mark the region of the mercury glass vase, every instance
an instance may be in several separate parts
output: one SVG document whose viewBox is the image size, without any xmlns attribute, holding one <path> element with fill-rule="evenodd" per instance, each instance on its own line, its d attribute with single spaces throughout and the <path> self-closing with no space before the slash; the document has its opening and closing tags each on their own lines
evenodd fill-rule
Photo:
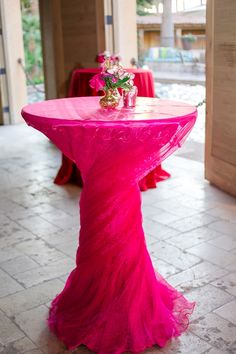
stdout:
<svg viewBox="0 0 236 354">
<path fill-rule="evenodd" d="M 105 91 L 105 95 L 101 98 L 99 102 L 102 108 L 108 109 L 112 109 L 116 108 L 119 104 L 120 99 L 120 95 L 118 89 L 109 89 Z"/>
</svg>

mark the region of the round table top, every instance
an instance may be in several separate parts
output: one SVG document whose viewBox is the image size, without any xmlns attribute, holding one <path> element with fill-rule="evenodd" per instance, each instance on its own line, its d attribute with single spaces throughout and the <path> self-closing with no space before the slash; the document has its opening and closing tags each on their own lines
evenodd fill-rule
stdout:
<svg viewBox="0 0 236 354">
<path fill-rule="evenodd" d="M 71 123 L 86 122 L 87 125 L 89 122 L 114 123 L 119 122 L 126 123 L 135 122 L 133 121 L 141 122 L 168 121 L 183 118 L 190 115 L 196 114 L 196 107 L 185 103 L 175 101 L 158 99 L 157 98 L 137 97 L 136 108 L 129 109 L 122 107 L 122 102 L 116 109 L 108 110 L 100 108 L 99 101 L 101 97 L 95 96 L 97 97 L 78 97 L 49 100 L 28 105 L 23 108 L 22 115 L 26 120 L 30 118 L 49 119 L 69 122 Z"/>
</svg>

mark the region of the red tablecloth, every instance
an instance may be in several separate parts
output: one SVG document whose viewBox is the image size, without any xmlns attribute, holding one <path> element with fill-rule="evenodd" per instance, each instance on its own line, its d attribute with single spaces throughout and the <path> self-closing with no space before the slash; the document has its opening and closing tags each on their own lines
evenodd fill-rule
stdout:
<svg viewBox="0 0 236 354">
<path fill-rule="evenodd" d="M 101 70 L 100 68 L 88 68 L 84 69 L 77 69 L 73 72 L 70 84 L 68 95 L 70 97 L 97 96 L 98 94 L 94 89 L 89 86 L 89 82 L 91 78 Z M 126 70 L 135 74 L 134 83 L 138 89 L 138 96 L 143 97 L 155 97 L 155 93 L 153 76 L 151 70 L 137 69 L 128 69 Z M 82 180 L 80 172 L 74 163 L 64 155 L 62 155 L 62 164 L 54 181 L 57 185 L 63 185 L 69 182 L 73 182 L 82 187 Z M 144 191 L 150 188 L 156 188 L 156 183 L 166 179 L 170 177 L 169 173 L 162 169 L 161 165 L 159 165 L 145 177 L 139 181 L 140 190 Z M 104 93 L 100 92 L 100 96 Z"/>
<path fill-rule="evenodd" d="M 78 69 L 73 72 L 71 80 L 70 85 L 68 96 L 70 97 L 85 96 L 97 96 L 98 94 L 94 89 L 89 86 L 89 81 L 94 75 L 98 73 L 101 69 L 97 68 L 90 68 L 88 69 Z M 138 88 L 138 96 L 145 97 L 155 97 L 155 93 L 153 76 L 151 71 L 142 69 L 128 69 L 126 70 L 135 74 L 134 83 Z M 99 95 L 103 95 L 102 91 Z"/>
</svg>

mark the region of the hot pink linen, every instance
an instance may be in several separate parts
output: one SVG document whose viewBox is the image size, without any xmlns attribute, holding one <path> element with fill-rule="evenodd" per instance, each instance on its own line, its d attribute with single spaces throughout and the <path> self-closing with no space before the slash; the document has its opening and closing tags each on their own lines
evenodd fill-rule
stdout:
<svg viewBox="0 0 236 354">
<path fill-rule="evenodd" d="M 76 98 L 53 100 L 28 106 L 23 109 L 22 114 L 27 123 L 42 132 L 58 146 L 64 154 L 74 161 L 81 172 L 84 183 L 80 201 L 80 218 L 81 226 L 75 268 L 71 273 L 63 290 L 52 302 L 48 322 L 50 327 L 69 349 L 73 349 L 82 344 L 99 354 L 119 354 L 127 351 L 138 353 L 155 344 L 163 347 L 169 339 L 180 335 L 188 327 L 188 316 L 193 310 L 194 305 L 170 285 L 154 270 L 147 250 L 142 226 L 141 203 L 138 181 L 179 147 L 183 143 L 193 126 L 197 116 L 196 108 L 186 104 L 149 98 L 138 98 L 136 108 L 132 110 L 119 109 L 112 111 L 104 111 L 99 108 L 98 97 Z"/>
</svg>

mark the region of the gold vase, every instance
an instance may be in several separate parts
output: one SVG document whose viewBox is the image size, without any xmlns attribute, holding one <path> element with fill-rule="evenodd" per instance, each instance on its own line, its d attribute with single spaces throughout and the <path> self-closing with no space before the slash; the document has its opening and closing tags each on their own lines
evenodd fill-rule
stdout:
<svg viewBox="0 0 236 354">
<path fill-rule="evenodd" d="M 99 102 L 102 108 L 108 109 L 112 109 L 116 108 L 119 104 L 120 99 L 120 95 L 118 89 L 109 89 L 105 91 L 105 95 L 101 98 Z"/>
</svg>

